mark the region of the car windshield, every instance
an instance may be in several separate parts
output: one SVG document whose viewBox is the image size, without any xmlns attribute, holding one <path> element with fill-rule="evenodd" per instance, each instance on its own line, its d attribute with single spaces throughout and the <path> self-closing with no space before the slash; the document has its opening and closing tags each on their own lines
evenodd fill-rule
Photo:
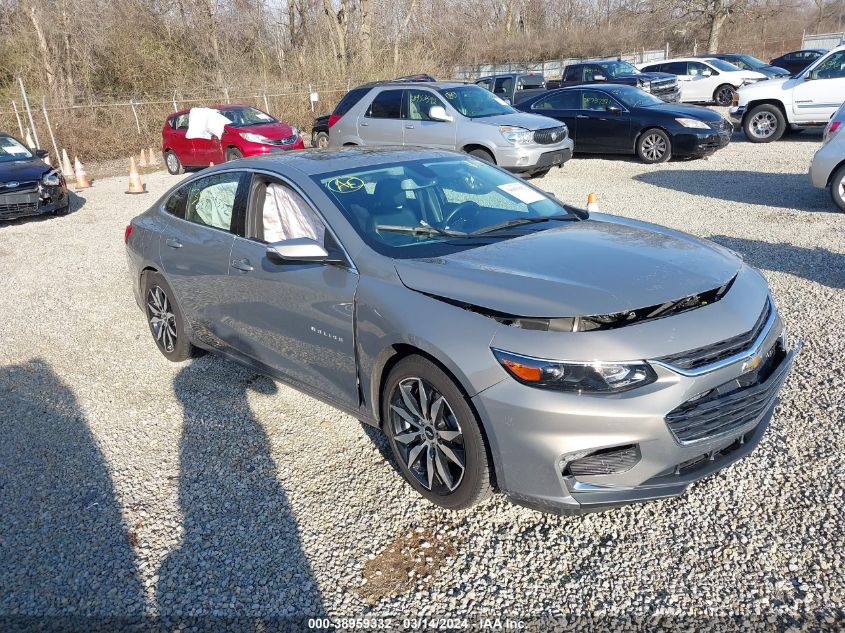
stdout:
<svg viewBox="0 0 845 633">
<path fill-rule="evenodd" d="M 761 68 L 768 66 L 767 63 L 753 56 L 749 55 L 741 55 L 738 59 L 742 61 L 749 67 L 752 69 L 756 69 Z"/>
<path fill-rule="evenodd" d="M 731 72 L 741 70 L 736 66 L 726 61 L 719 59 L 711 58 L 706 60 L 708 63 L 720 71 Z"/>
<path fill-rule="evenodd" d="M 624 104 L 627 108 L 644 107 L 648 107 L 663 104 L 662 100 L 644 91 L 631 86 L 618 86 L 620 87 L 607 88 L 606 91 Z"/>
<path fill-rule="evenodd" d="M 277 121 L 273 117 L 259 110 L 249 107 L 241 107 L 237 108 L 221 108 L 220 112 L 231 121 L 230 127 L 244 127 L 258 125 L 275 123 Z"/>
<path fill-rule="evenodd" d="M 15 139 L 8 136 L 0 136 L 0 162 L 7 162 L 32 159 L 33 155 L 30 150 Z"/>
<path fill-rule="evenodd" d="M 640 74 L 641 71 L 629 63 L 624 61 L 619 60 L 615 61 L 602 62 L 598 64 L 601 68 L 605 70 L 607 74 L 610 78 L 614 78 L 623 75 Z"/>
<path fill-rule="evenodd" d="M 492 166 L 472 158 L 434 158 L 392 163 L 317 175 L 312 178 L 335 203 L 356 231 L 369 246 L 381 254 L 400 259 L 439 256 L 522 235 L 527 232 L 560 226 L 560 222 L 578 219 L 570 209 L 547 194 Z"/>
<path fill-rule="evenodd" d="M 516 113 L 514 109 L 497 96 L 479 86 L 469 85 L 442 89 L 438 90 L 456 110 L 468 118 L 477 118 Z"/>
</svg>

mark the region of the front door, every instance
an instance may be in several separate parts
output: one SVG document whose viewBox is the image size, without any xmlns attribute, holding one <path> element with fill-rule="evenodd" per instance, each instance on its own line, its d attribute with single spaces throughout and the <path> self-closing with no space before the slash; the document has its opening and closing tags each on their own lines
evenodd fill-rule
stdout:
<svg viewBox="0 0 845 633">
<path fill-rule="evenodd" d="M 629 142 L 630 132 L 630 116 L 626 109 L 608 94 L 600 90 L 583 89 L 581 93 L 581 107 L 577 116 L 577 143 L 576 147 L 584 151 L 609 152 L 630 151 L 631 146 Z M 615 106 L 622 111 L 614 113 L 606 109 L 611 106 Z"/>
<path fill-rule="evenodd" d="M 442 106 L 448 113 L 449 109 L 439 97 L 430 91 L 418 89 L 409 89 L 405 91 L 403 106 L 404 134 L 404 145 L 421 146 L 443 149 L 456 149 L 456 122 L 434 120 L 428 115 L 431 107 Z"/>
<path fill-rule="evenodd" d="M 268 243 L 299 237 L 310 237 L 324 243 L 329 251 L 339 252 L 319 213 L 294 190 L 282 182 L 255 175 L 244 234 L 235 238 L 230 257 L 225 325 L 227 340 L 234 349 L 281 374 L 284 378 L 308 391 L 316 390 L 347 409 L 357 409 L 359 404 L 355 352 L 353 313 L 358 274 L 350 265 L 315 263 L 282 263 L 269 259 L 266 254 Z"/>
<path fill-rule="evenodd" d="M 183 313 L 203 342 L 214 345 L 222 298 L 229 272 L 229 257 L 234 239 L 233 227 L 238 208 L 244 206 L 246 187 L 241 183 L 247 176 L 242 172 L 224 172 L 191 181 L 173 193 L 165 203 L 165 210 L 172 215 L 162 237 L 160 249 L 161 263 L 167 280 L 173 289 Z"/>
<path fill-rule="evenodd" d="M 403 145 L 403 122 L 401 118 L 403 89 L 386 89 L 377 93 L 363 115 L 358 117 L 358 135 L 365 145 Z"/>
<path fill-rule="evenodd" d="M 718 72 L 702 62 L 692 61 L 687 62 L 687 73 L 690 78 L 688 94 L 691 100 L 702 102 L 713 100 L 715 89 L 720 83 L 717 77 Z"/>
<path fill-rule="evenodd" d="M 793 108 L 796 120 L 800 122 L 817 123 L 826 123 L 845 99 L 845 50 L 831 54 L 808 73 L 793 80 L 796 84 L 793 90 Z"/>
</svg>

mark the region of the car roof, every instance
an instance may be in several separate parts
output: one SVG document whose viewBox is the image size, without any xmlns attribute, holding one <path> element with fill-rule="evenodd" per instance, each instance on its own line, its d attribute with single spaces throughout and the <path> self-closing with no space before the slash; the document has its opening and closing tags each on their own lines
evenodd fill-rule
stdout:
<svg viewBox="0 0 845 633">
<path fill-rule="evenodd" d="M 579 90 L 604 90 L 614 88 L 638 89 L 634 86 L 626 84 L 602 82 L 601 83 L 579 84 L 581 85 L 566 86 L 549 90 L 541 94 L 548 94 L 554 92 Z"/>
<path fill-rule="evenodd" d="M 180 110 L 179 110 L 168 115 L 169 118 L 189 113 L 193 107 L 205 107 L 216 110 L 246 108 L 257 109 L 254 105 L 243 103 L 234 103 L 230 104 L 222 104 L 206 106 L 194 106 Z"/>
<path fill-rule="evenodd" d="M 467 158 L 465 154 L 451 151 L 422 148 L 358 146 L 332 149 L 308 149 L 276 153 L 241 159 L 237 162 L 245 168 L 266 169 L 281 168 L 279 173 L 284 173 L 284 167 L 293 168 L 308 176 L 367 167 L 424 159 L 445 158 Z M 203 171 L 227 170 L 232 168 L 232 163 L 224 163 Z"/>
<path fill-rule="evenodd" d="M 444 88 L 457 87 L 467 85 L 473 85 L 473 82 L 455 80 L 449 81 L 442 80 L 436 81 L 415 81 L 411 82 L 407 81 L 388 80 L 384 81 L 373 82 L 369 84 L 365 84 L 358 87 L 382 87 L 386 86 L 391 87 L 408 88 L 421 87 L 430 87 L 435 89 Z"/>
</svg>

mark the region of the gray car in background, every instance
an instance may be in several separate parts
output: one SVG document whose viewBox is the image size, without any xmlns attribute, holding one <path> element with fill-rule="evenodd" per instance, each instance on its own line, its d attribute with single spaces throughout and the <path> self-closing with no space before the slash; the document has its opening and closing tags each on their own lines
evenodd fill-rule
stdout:
<svg viewBox="0 0 845 633">
<path fill-rule="evenodd" d="M 466 508 L 499 489 L 521 503 L 545 510 L 574 513 L 681 494 L 688 484 L 713 473 L 751 452 L 764 434 L 794 357 L 765 279 L 729 250 L 675 231 L 629 219 L 587 213 L 567 205 L 501 169 L 468 156 L 440 150 L 351 148 L 340 150 L 310 150 L 238 160 L 200 172 L 179 183 L 126 228 L 130 282 L 160 352 L 178 362 L 207 349 L 277 378 L 385 432 L 402 476 L 425 498 L 448 509 Z"/>
<path fill-rule="evenodd" d="M 551 118 L 517 111 L 499 97 L 478 86 L 454 82 L 384 82 L 370 85 L 369 90 L 355 89 L 348 94 L 358 99 L 350 108 L 346 97 L 341 101 L 343 114 L 330 117 L 329 146 L 334 148 L 353 145 L 376 146 L 414 146 L 461 151 L 500 166 L 512 172 L 532 176 L 542 176 L 555 166 L 560 167 L 571 158 L 574 145 L 566 126 Z"/>
</svg>

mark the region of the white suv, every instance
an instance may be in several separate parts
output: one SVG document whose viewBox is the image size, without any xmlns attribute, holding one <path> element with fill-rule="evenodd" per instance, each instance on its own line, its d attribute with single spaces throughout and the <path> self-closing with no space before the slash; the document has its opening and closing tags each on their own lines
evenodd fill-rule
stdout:
<svg viewBox="0 0 845 633">
<path fill-rule="evenodd" d="M 714 102 L 718 105 L 727 106 L 731 104 L 737 89 L 744 85 L 768 79 L 766 75 L 755 71 L 744 70 L 726 61 L 714 58 L 679 58 L 654 63 L 640 64 L 640 69 L 645 72 L 662 72 L 676 75 L 680 92 L 680 102 Z"/>
<path fill-rule="evenodd" d="M 731 118 L 742 127 L 749 141 L 761 143 L 778 140 L 789 126 L 793 129 L 824 126 L 839 106 L 845 102 L 845 45 L 832 50 L 795 76 L 784 80 L 775 79 L 741 88 L 730 111 Z"/>
</svg>

